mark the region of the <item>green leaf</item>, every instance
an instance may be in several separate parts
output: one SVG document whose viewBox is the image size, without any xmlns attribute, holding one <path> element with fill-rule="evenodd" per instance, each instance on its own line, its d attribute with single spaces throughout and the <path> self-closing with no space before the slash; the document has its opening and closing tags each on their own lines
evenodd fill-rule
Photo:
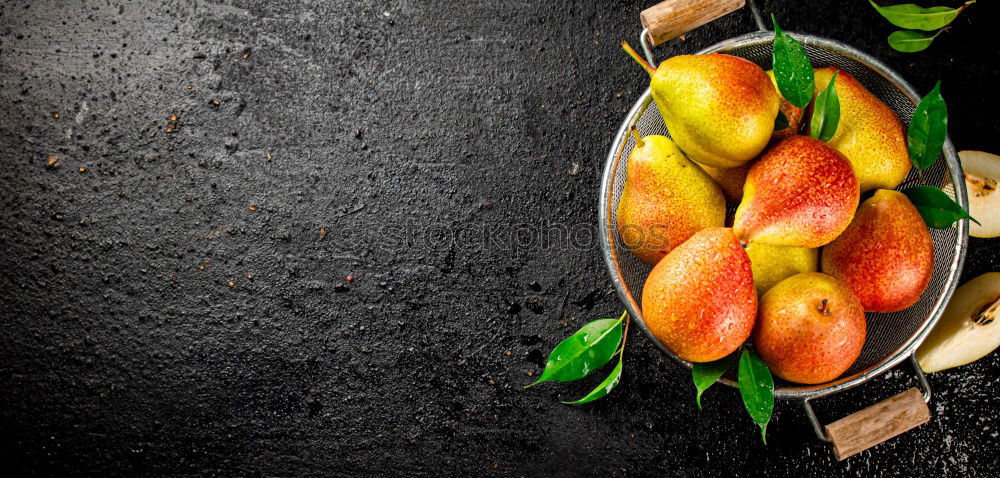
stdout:
<svg viewBox="0 0 1000 478">
<path fill-rule="evenodd" d="M 624 313 L 620 319 L 598 319 L 587 324 L 574 334 L 560 342 L 553 350 L 549 356 L 544 370 L 538 380 L 525 388 L 533 386 L 543 382 L 564 382 L 573 381 L 584 377 L 607 363 L 613 356 L 622 337 L 622 322 L 624 318 Z"/>
<path fill-rule="evenodd" d="M 619 361 L 610 374 L 596 387 L 589 393 L 581 399 L 574 401 L 565 401 L 561 403 L 575 405 L 588 403 L 603 397 L 616 387 L 620 381 L 623 365 L 622 355 L 619 353 Z"/>
<path fill-rule="evenodd" d="M 779 110 L 774 123 L 774 131 L 780 131 L 785 129 L 789 127 L 789 121 L 787 117 L 783 112 Z"/>
<path fill-rule="evenodd" d="M 949 228 L 955 221 L 966 218 L 980 224 L 977 220 L 973 218 L 958 204 L 939 188 L 928 186 L 917 186 L 900 191 L 910 199 L 929 227 L 940 229 Z"/>
<path fill-rule="evenodd" d="M 917 107 L 910 122 L 907 133 L 907 142 L 909 155 L 915 167 L 919 169 L 925 169 L 933 165 L 941 153 L 947 133 L 947 124 L 948 116 L 946 104 L 940 92 L 940 82 L 939 80 L 929 94 L 923 97 Z"/>
<path fill-rule="evenodd" d="M 775 78 L 779 91 L 784 98 L 797 107 L 804 109 L 812 98 L 814 91 L 814 77 L 811 63 L 801 44 L 781 29 L 772 14 L 772 21 L 774 26 L 775 38 L 772 50 L 772 60 Z"/>
<path fill-rule="evenodd" d="M 929 31 L 937 30 L 951 23 L 963 9 L 976 2 L 972 0 L 957 8 L 938 6 L 924 8 L 914 4 L 906 4 L 883 7 L 876 4 L 873 0 L 869 0 L 872 6 L 891 23 L 902 28 Z"/>
<path fill-rule="evenodd" d="M 901 30 L 892 32 L 887 39 L 889 44 L 895 50 L 906 53 L 917 52 L 924 50 L 930 46 L 933 41 L 943 30 L 939 31 L 935 34 L 913 30 Z"/>
<path fill-rule="evenodd" d="M 766 445 L 766 427 L 771 417 L 774 403 L 773 380 L 771 373 L 766 365 L 755 353 L 746 348 L 741 356 L 738 368 L 738 385 L 745 406 L 750 416 L 761 428 L 762 439 Z"/>
<path fill-rule="evenodd" d="M 692 370 L 692 378 L 697 390 L 696 402 L 700 410 L 702 407 L 700 401 L 701 395 L 723 375 L 730 367 L 733 361 L 733 355 L 711 362 L 699 363 L 693 363 Z"/>
<path fill-rule="evenodd" d="M 810 133 L 812 137 L 825 141 L 829 141 L 834 135 L 838 129 L 840 114 L 840 105 L 835 86 L 835 81 L 840 71 L 836 71 L 825 89 L 818 94 L 814 103 L 810 127 Z"/>
</svg>

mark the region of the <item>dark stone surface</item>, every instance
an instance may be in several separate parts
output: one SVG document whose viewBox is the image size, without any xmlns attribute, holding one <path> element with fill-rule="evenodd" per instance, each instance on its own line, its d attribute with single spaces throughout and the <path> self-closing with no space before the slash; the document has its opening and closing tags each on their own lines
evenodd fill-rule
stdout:
<svg viewBox="0 0 1000 478">
<path fill-rule="evenodd" d="M 599 174 L 612 135 L 646 81 L 617 45 L 638 35 L 638 11 L 652 2 L 434 2 L 18 0 L 0 4 L 0 247 L 0 383 L 0 461 L 13 475 L 136 474 L 443 476 L 713 476 L 717 475 L 930 476 L 996 476 L 998 356 L 931 377 L 936 392 L 932 423 L 840 464 L 813 435 L 798 405 L 779 402 L 765 448 L 732 389 L 711 390 L 699 413 L 688 377 L 633 329 L 622 385 L 593 406 L 568 407 L 557 401 L 581 395 L 594 382 L 523 389 L 555 343 L 588 320 L 620 311 L 596 247 L 573 245 L 566 230 L 593 242 Z M 786 28 L 836 38 L 882 58 L 923 92 L 941 78 L 951 111 L 950 134 L 958 148 L 1000 152 L 997 82 L 1000 54 L 992 35 L 1000 17 L 990 1 L 973 6 L 926 53 L 895 54 L 883 41 L 892 28 L 864 2 L 768 2 L 760 8 L 777 14 Z M 858 389 L 816 403 L 824 420 L 835 419 L 912 385 L 911 373 L 904 366 Z M 745 9 L 658 49 L 660 57 L 689 52 L 754 28 Z M 973 241 L 963 280 L 1000 267 L 997 241 Z"/>
</svg>

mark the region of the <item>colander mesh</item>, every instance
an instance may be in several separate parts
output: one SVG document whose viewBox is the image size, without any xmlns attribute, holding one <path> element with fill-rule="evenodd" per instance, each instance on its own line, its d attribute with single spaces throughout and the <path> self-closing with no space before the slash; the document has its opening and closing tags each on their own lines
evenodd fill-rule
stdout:
<svg viewBox="0 0 1000 478">
<path fill-rule="evenodd" d="M 867 313 L 868 331 L 864 348 L 858 360 L 839 382 L 870 369 L 886 360 L 910 338 L 921 331 L 940 296 L 949 286 L 949 271 L 954 261 L 959 239 L 957 227 L 942 230 L 930 229 L 935 247 L 935 267 L 933 276 L 920 301 L 906 310 L 890 314 Z M 895 111 L 904 124 L 908 124 L 915 108 L 914 104 L 899 85 L 861 61 L 819 44 L 803 40 L 803 45 L 814 67 L 835 66 L 851 74 L 870 91 Z M 617 206 L 626 177 L 626 158 L 635 144 L 631 135 L 621 136 L 625 143 L 618 160 L 612 170 L 614 180 L 608 181 L 611 190 L 604 193 L 610 194 L 609 225 L 614 238 L 613 255 L 618 265 L 623 281 L 615 286 L 625 289 L 620 291 L 640 304 L 643 285 L 651 267 L 628 252 L 617 233 Z M 717 51 L 745 58 L 756 63 L 766 70 L 771 68 L 772 39 L 768 38 L 752 42 L 744 42 Z M 669 135 L 656 106 L 646 98 L 646 104 L 635 123 L 641 135 Z M 954 157 L 937 163 L 922 173 L 927 184 L 938 186 L 951 182 L 948 163 L 954 163 Z M 788 388 L 792 384 L 777 382 L 777 392 Z M 640 315 L 634 318 L 645 328 Z M 916 177 L 916 170 L 912 170 L 908 179 Z M 612 151 L 617 151 L 621 144 L 614 144 Z"/>
</svg>

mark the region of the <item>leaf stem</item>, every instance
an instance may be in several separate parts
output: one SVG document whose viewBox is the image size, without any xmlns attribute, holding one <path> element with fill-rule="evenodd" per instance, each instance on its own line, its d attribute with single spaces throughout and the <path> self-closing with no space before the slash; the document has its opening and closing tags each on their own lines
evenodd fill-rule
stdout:
<svg viewBox="0 0 1000 478">
<path fill-rule="evenodd" d="M 622 343 L 620 347 L 616 353 L 623 356 L 624 349 L 627 342 L 627 337 L 629 326 L 631 321 L 631 317 L 627 313 L 627 308 L 621 315 L 619 320 L 623 320 L 627 318 L 625 325 L 624 331 L 622 337 Z"/>
<path fill-rule="evenodd" d="M 621 47 L 622 45 L 623 50 L 645 69 L 650 76 L 657 70 L 653 67 L 643 58 L 625 41 L 623 41 Z"/>
</svg>

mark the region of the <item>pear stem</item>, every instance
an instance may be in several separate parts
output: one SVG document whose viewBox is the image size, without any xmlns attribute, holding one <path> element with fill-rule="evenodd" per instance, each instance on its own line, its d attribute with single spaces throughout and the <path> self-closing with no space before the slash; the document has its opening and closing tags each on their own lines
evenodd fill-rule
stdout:
<svg viewBox="0 0 1000 478">
<path fill-rule="evenodd" d="M 918 181 L 918 179 L 916 178 L 912 178 L 905 181 L 898 186 L 901 189 L 913 183 Z M 918 169 L 918 174 L 919 176 L 920 172 Z"/>
<path fill-rule="evenodd" d="M 623 50 L 645 69 L 650 76 L 657 70 L 653 67 L 643 58 L 625 41 L 623 41 L 622 46 Z"/>
<path fill-rule="evenodd" d="M 822 299 L 821 304 L 818 309 L 821 314 L 825 315 L 829 315 L 830 311 L 828 307 L 828 300 L 826 299 Z"/>
<path fill-rule="evenodd" d="M 636 143 L 636 147 L 640 148 L 644 146 L 644 142 L 642 138 L 635 127 L 631 127 L 630 132 L 634 138 Z"/>
</svg>

